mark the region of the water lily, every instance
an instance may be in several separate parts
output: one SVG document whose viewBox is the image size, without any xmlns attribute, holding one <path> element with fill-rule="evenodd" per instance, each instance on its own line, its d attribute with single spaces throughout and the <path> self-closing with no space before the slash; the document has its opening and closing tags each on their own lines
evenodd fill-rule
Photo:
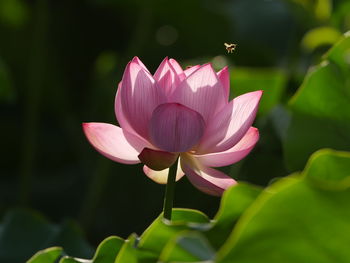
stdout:
<svg viewBox="0 0 350 263">
<path fill-rule="evenodd" d="M 139 58 L 135 57 L 127 65 L 117 91 L 115 102 L 115 113 L 120 126 L 104 123 L 83 123 L 83 129 L 88 139 L 95 149 L 108 158 L 119 163 L 134 164 L 142 162 L 144 173 L 154 181 L 164 184 L 168 182 L 169 167 L 175 167 L 177 181 L 186 174 L 192 184 L 203 192 L 213 195 L 221 195 L 225 189 L 237 182 L 222 172 L 213 168 L 230 165 L 241 160 L 252 150 L 259 138 L 259 131 L 251 125 L 255 118 L 262 91 L 250 92 L 237 97 L 229 102 L 229 73 L 227 67 L 216 73 L 210 64 L 198 65 L 183 70 L 174 59 L 165 58 L 153 76 Z"/>
</svg>

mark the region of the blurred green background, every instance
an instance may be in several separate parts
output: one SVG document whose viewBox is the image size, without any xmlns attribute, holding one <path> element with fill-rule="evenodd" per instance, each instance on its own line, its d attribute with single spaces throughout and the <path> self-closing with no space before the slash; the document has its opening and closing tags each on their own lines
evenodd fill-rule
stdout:
<svg viewBox="0 0 350 263">
<path fill-rule="evenodd" d="M 349 135 L 343 140 L 336 138 L 321 139 L 304 151 L 298 152 L 303 146 L 296 145 L 289 130 L 293 128 L 293 136 L 307 133 L 290 124 L 297 120 L 299 127 L 311 122 L 290 113 L 288 102 L 300 86 L 310 66 L 318 64 L 324 54 L 350 27 L 350 1 L 344 0 L 180 0 L 176 1 L 108 0 L 55 1 L 43 0 L 0 0 L 0 111 L 1 121 L 0 214 L 2 218 L 14 206 L 38 211 L 52 222 L 59 224 L 67 218 L 74 219 L 85 233 L 90 244 L 95 245 L 108 235 L 128 236 L 132 232 L 141 233 L 162 210 L 164 186 L 158 185 L 144 176 L 140 165 L 129 166 L 115 163 L 99 155 L 88 143 L 82 132 L 81 123 L 90 121 L 116 123 L 113 104 L 117 86 L 127 62 L 136 54 L 153 73 L 165 56 L 176 58 L 184 67 L 200 63 L 212 62 L 217 70 L 226 65 L 231 67 L 231 97 L 253 90 L 264 89 L 264 96 L 255 125 L 261 130 L 261 139 L 249 157 L 237 164 L 222 169 L 237 179 L 265 186 L 272 180 L 302 169 L 311 152 L 323 147 L 331 147 L 341 150 L 350 150 Z M 175 207 L 197 208 L 212 217 L 217 210 L 220 199 L 200 193 L 184 177 L 176 186 Z M 239 44 L 233 54 L 227 54 L 223 42 Z M 324 120 L 319 115 L 315 126 Z"/>
</svg>

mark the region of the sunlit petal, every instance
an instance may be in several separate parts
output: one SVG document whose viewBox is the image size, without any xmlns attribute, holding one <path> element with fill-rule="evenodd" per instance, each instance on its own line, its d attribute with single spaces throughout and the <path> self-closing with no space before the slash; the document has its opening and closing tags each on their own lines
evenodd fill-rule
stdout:
<svg viewBox="0 0 350 263">
<path fill-rule="evenodd" d="M 111 124 L 103 123 L 83 123 L 83 129 L 86 136 L 93 147 L 103 155 L 112 160 L 118 162 L 128 164 L 133 164 L 141 162 L 138 157 L 139 153 L 144 147 L 143 141 L 141 141 L 136 137 L 128 133 L 129 140 L 134 140 L 134 144 L 136 148 L 131 145 L 126 138 L 123 131 L 120 127 Z"/>
<path fill-rule="evenodd" d="M 259 132 L 257 128 L 251 127 L 243 137 L 240 141 L 231 148 L 225 151 L 200 155 L 193 155 L 197 160 L 204 165 L 212 167 L 219 167 L 226 166 L 230 165 L 239 161 L 249 154 L 251 150 L 252 150 L 259 139 Z"/>
<path fill-rule="evenodd" d="M 182 158 L 181 161 L 181 166 L 183 170 L 187 177 L 194 186 L 200 190 L 208 194 L 217 196 L 221 196 L 226 189 L 231 186 L 237 183 L 235 180 L 220 171 L 203 165 L 197 162 L 193 162 L 193 160 L 189 160 L 189 158 Z"/>
<path fill-rule="evenodd" d="M 202 115 L 206 122 L 211 116 L 217 112 L 224 103 L 225 99 L 223 89 L 219 80 L 216 74 L 212 68 L 210 64 L 206 64 L 187 77 L 174 92 L 170 101 L 180 103 L 196 111 Z"/>
<path fill-rule="evenodd" d="M 156 171 L 151 169 L 145 165 L 143 168 L 144 173 L 151 179 L 156 182 L 160 184 L 166 184 L 167 182 L 168 175 L 169 171 L 169 168 L 160 171 Z M 184 175 L 184 173 L 181 168 L 180 161 L 179 161 L 177 169 L 176 181 L 180 180 Z"/>
<path fill-rule="evenodd" d="M 221 111 L 215 115 L 208 124 L 207 128 L 198 148 L 198 152 L 203 153 L 221 152 L 231 148 L 241 140 L 251 126 L 255 118 L 262 92 L 263 91 L 256 91 L 254 92 L 246 93 L 236 98 L 225 106 L 222 111 Z"/>
<path fill-rule="evenodd" d="M 153 110 L 160 104 L 166 101 L 163 89 L 158 89 L 152 76 L 138 64 L 134 62 L 130 62 L 126 68 L 121 84 L 120 90 L 118 95 L 120 98 L 117 103 L 121 102 L 121 111 L 124 117 L 135 132 L 147 140 L 149 138 L 148 131 L 148 126 Z"/>
<path fill-rule="evenodd" d="M 202 117 L 199 113 L 180 104 L 176 103 L 167 103 L 159 106 L 154 110 L 150 124 L 150 136 L 154 144 L 164 151 L 173 152 L 185 152 L 195 145 L 196 145 L 204 133 L 205 123 Z"/>
</svg>

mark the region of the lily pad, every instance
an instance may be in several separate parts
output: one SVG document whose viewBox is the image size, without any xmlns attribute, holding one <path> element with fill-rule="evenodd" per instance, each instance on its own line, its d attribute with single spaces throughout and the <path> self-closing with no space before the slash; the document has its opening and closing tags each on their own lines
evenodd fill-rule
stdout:
<svg viewBox="0 0 350 263">
<path fill-rule="evenodd" d="M 219 252 L 218 262 L 223 263 L 229 262 L 250 263 L 269 263 L 280 262 L 289 263 L 316 262 L 320 263 L 339 262 L 350 262 L 350 251 L 348 245 L 350 241 L 350 189 L 346 187 L 335 189 L 326 189 L 322 185 L 310 183 L 310 179 L 339 183 L 343 180 L 349 180 L 350 176 L 347 169 L 350 162 L 350 153 L 346 153 L 328 150 L 321 150 L 312 156 L 303 174 L 295 174 L 279 180 L 263 191 L 257 199 L 240 219 L 228 241 Z"/>
</svg>

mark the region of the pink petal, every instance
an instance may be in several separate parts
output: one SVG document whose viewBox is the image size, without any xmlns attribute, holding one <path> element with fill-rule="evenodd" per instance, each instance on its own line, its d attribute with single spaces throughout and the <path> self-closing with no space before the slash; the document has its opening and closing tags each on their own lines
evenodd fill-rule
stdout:
<svg viewBox="0 0 350 263">
<path fill-rule="evenodd" d="M 182 82 L 183 79 L 185 79 L 185 75 L 183 71 L 183 70 L 179 64 L 176 60 L 171 58 L 170 60 L 169 58 L 169 62 L 172 66 Z"/>
<path fill-rule="evenodd" d="M 253 127 L 250 127 L 246 134 L 244 136 L 236 145 L 231 148 L 227 150 L 222 152 L 212 153 L 200 155 L 194 155 L 195 158 L 202 164 L 206 166 L 213 167 L 220 167 L 230 165 L 239 161 L 248 155 L 255 145 L 259 139 L 259 130 Z"/>
<path fill-rule="evenodd" d="M 149 73 L 149 70 L 147 68 L 137 56 L 135 56 L 132 60 L 132 62 L 134 62 L 140 66 Z"/>
<path fill-rule="evenodd" d="M 200 113 L 203 117 L 206 122 L 213 114 L 219 110 L 220 106 L 224 104 L 225 99 L 223 89 L 221 86 L 221 82 L 219 81 L 217 76 L 210 64 L 206 64 L 187 77 L 174 92 L 170 101 L 180 103 Z"/>
<path fill-rule="evenodd" d="M 148 131 L 148 124 L 154 109 L 160 104 L 165 102 L 166 100 L 163 90 L 158 88 L 152 76 L 138 64 L 132 61 L 127 66 L 122 79 L 120 90 L 118 91 L 120 98 L 117 103 L 121 102 L 121 114 L 124 116 L 120 119 L 124 118 L 136 133 L 147 140 L 149 138 Z"/>
<path fill-rule="evenodd" d="M 121 87 L 121 81 L 118 85 L 118 88 L 116 93 L 115 102 L 115 111 L 116 117 L 121 128 L 131 133 L 136 133 L 129 123 L 122 109 L 122 105 L 120 93 Z"/>
<path fill-rule="evenodd" d="M 195 71 L 200 68 L 200 65 L 194 65 L 196 66 L 192 66 L 188 67 L 185 71 L 184 69 L 184 72 L 186 76 L 187 77 L 193 73 Z"/>
<path fill-rule="evenodd" d="M 217 75 L 219 79 L 222 84 L 222 88 L 223 87 L 226 100 L 227 101 L 229 100 L 230 86 L 230 77 L 228 68 L 227 66 L 225 67 L 217 73 Z"/>
<path fill-rule="evenodd" d="M 157 171 L 160 171 L 170 167 L 172 165 L 173 165 L 176 160 L 178 156 L 178 154 L 155 150 L 148 148 L 144 148 L 140 154 L 138 156 L 141 162 L 145 164 L 150 168 Z"/>
<path fill-rule="evenodd" d="M 203 165 L 195 161 L 191 160 L 191 157 L 186 157 L 182 159 L 181 166 L 187 177 L 194 186 L 200 190 L 208 194 L 216 196 L 221 196 L 226 189 L 231 186 L 237 183 L 235 180 L 220 171 L 211 168 Z"/>
<path fill-rule="evenodd" d="M 171 64 L 169 63 L 168 58 L 165 58 L 160 65 L 154 75 L 154 79 L 157 81 L 159 87 L 163 89 L 164 89 L 165 93 L 167 96 L 171 94 L 174 89 L 179 85 L 180 81 L 180 79 L 177 73 Z"/>
<path fill-rule="evenodd" d="M 169 152 L 184 152 L 192 148 L 199 141 L 203 134 L 205 126 L 205 123 L 201 115 L 197 112 L 178 103 L 167 103 L 158 106 L 153 112 L 150 124 L 150 135 L 152 142 L 162 150 Z"/>
<path fill-rule="evenodd" d="M 167 181 L 169 170 L 168 168 L 160 171 L 156 171 L 151 169 L 145 165 L 144 164 L 143 170 L 146 175 L 151 179 L 156 182 L 160 184 L 166 184 L 167 182 Z M 181 168 L 180 161 L 178 164 L 177 170 L 176 181 L 177 181 L 183 177 L 184 175 L 184 173 Z"/>
<path fill-rule="evenodd" d="M 262 92 L 263 91 L 257 91 L 253 92 L 247 93 L 236 98 L 225 106 L 222 110 L 214 116 L 208 124 L 207 128 L 204 135 L 199 144 L 197 151 L 200 153 L 208 153 L 225 151 L 231 148 L 241 140 L 251 126 L 255 118 Z"/>
<path fill-rule="evenodd" d="M 103 155 L 112 160 L 120 163 L 129 164 L 133 164 L 140 163 L 138 156 L 139 152 L 144 148 L 143 141 L 141 141 L 135 136 L 124 131 L 119 127 L 111 124 L 103 123 L 83 123 L 83 129 L 85 134 L 89 141 L 95 149 Z M 128 141 L 129 140 L 133 140 L 133 147 Z M 127 140 L 125 134 L 127 134 L 128 140 Z"/>
<path fill-rule="evenodd" d="M 121 81 L 118 86 L 118 88 L 115 100 L 115 112 L 118 122 L 120 126 L 123 130 L 127 140 L 128 140 L 131 145 L 137 148 L 138 146 L 134 144 L 135 140 L 133 140 L 133 137 L 138 137 L 137 143 L 139 141 L 143 141 L 143 147 L 154 148 L 154 146 L 148 141 L 141 137 L 140 136 L 131 126 L 128 121 L 122 109 L 122 106 L 120 93 Z M 131 138 L 130 140 L 128 139 L 129 135 L 130 134 L 131 134 Z"/>
</svg>

